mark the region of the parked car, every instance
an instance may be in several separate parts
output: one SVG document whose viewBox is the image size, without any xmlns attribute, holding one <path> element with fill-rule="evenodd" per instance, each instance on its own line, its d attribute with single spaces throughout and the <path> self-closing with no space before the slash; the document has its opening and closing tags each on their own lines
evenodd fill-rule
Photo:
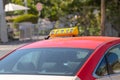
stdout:
<svg viewBox="0 0 120 80">
<path fill-rule="evenodd" d="M 120 80 L 120 38 L 114 37 L 91 36 L 90 36 L 86 36 L 82 37 L 70 37 L 60 38 L 56 38 L 45 40 L 40 41 L 28 44 L 17 49 L 13 51 L 5 56 L 1 58 L 0 65 L 0 79 L 3 80 Z"/>
</svg>

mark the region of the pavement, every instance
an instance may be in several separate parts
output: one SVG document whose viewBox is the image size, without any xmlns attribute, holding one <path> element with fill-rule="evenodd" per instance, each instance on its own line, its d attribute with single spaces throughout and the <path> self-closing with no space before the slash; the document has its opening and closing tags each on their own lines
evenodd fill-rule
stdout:
<svg viewBox="0 0 120 80">
<path fill-rule="evenodd" d="M 22 41 L 18 40 L 10 41 L 6 43 L 0 43 L 0 57 L 4 55 L 17 48 L 26 44 L 34 42 L 41 40 L 43 40 L 45 36 L 41 36 L 41 37 L 38 38 L 40 39 L 35 39 L 29 40 L 31 39 Z"/>
</svg>

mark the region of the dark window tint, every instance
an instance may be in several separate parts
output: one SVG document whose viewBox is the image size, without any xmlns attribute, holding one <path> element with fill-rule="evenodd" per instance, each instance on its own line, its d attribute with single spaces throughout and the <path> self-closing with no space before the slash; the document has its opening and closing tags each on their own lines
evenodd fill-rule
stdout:
<svg viewBox="0 0 120 80">
<path fill-rule="evenodd" d="M 97 69 L 95 73 L 99 76 L 103 76 L 107 74 L 107 68 L 106 64 L 105 57 L 104 57 Z"/>
<path fill-rule="evenodd" d="M 80 68 L 84 63 L 86 60 L 90 55 L 92 51 L 93 50 L 86 49 L 70 48 L 42 48 L 38 49 L 28 49 L 18 50 L 14 52 L 10 55 L 4 59 L 0 62 L 0 73 L 3 74 L 9 74 L 7 73 L 14 74 L 33 74 L 56 75 L 75 75 L 75 74 Z"/>
<path fill-rule="evenodd" d="M 110 67 L 112 72 L 111 73 L 111 74 L 120 73 L 120 46 L 119 45 L 117 46 L 113 47 L 115 48 L 109 49 L 111 50 L 107 53 L 106 57 L 107 56 L 108 63 Z"/>
<path fill-rule="evenodd" d="M 95 73 L 99 76 L 104 76 L 108 74 L 113 74 L 120 73 L 120 45 L 116 45 L 118 46 L 115 46 L 108 51 L 99 65 Z"/>
</svg>

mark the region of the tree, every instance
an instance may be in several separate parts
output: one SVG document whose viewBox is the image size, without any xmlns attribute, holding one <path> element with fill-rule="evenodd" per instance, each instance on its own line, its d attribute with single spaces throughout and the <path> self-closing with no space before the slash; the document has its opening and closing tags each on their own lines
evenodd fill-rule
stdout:
<svg viewBox="0 0 120 80">
<path fill-rule="evenodd" d="M 100 25 L 99 27 L 100 23 L 98 22 L 100 22 L 99 17 L 100 17 L 98 13 L 95 13 L 94 15 L 94 11 L 97 10 L 98 12 L 99 9 L 98 4 L 99 4 L 97 0 L 96 2 L 92 0 L 74 0 L 69 6 L 69 10 L 70 14 L 78 15 L 80 18 L 77 19 L 77 25 L 79 26 L 80 30 L 80 35 L 99 35 Z"/>
<path fill-rule="evenodd" d="M 67 14 L 68 10 L 66 9 L 68 9 L 68 5 L 73 1 L 71 0 L 67 1 L 69 0 L 47 0 L 43 1 L 45 0 L 40 0 L 43 5 L 43 11 L 42 9 L 41 16 L 42 18 L 46 18 L 46 17 L 53 21 L 54 21 L 58 20 L 60 16 L 63 16 Z"/>
<path fill-rule="evenodd" d="M 105 6 L 105 0 L 101 0 L 101 35 L 105 35 L 105 17 L 106 19 L 105 14 L 105 9 L 106 11 Z"/>
<path fill-rule="evenodd" d="M 30 8 L 29 13 L 31 13 L 37 15 L 38 13 L 35 6 L 37 3 L 38 2 L 42 3 L 43 4 L 43 8 L 41 12 L 41 16 L 39 17 L 44 18 L 49 18 L 49 20 L 54 21 L 60 20 L 58 19 L 65 16 L 66 16 L 70 14 L 76 15 L 76 14 L 81 17 L 78 21 L 82 21 L 77 23 L 80 24 L 83 26 L 82 23 L 83 22 L 85 23 L 86 22 L 86 25 L 90 25 L 91 21 L 93 21 L 95 21 L 95 22 L 93 22 L 92 23 L 94 27 L 95 24 L 96 28 L 94 29 L 99 28 L 101 28 L 101 35 L 105 35 L 105 30 L 106 28 L 105 23 L 110 22 L 111 22 L 111 25 L 112 23 L 114 29 L 116 29 L 120 34 L 119 30 L 120 31 L 119 21 L 120 17 L 120 5 L 119 7 L 120 3 L 120 0 L 27 0 L 28 2 L 28 7 Z M 99 14 L 97 18 L 98 18 L 102 17 L 101 18 L 101 20 L 98 19 L 97 23 L 98 23 L 97 26 L 96 25 L 96 23 L 95 18 L 96 20 L 96 17 L 94 17 L 94 19 L 90 19 L 90 16 L 94 16 L 93 14 L 94 10 L 96 10 L 101 11 L 101 15 Z M 24 0 L 10 0 L 11 2 L 19 4 L 24 5 Z M 85 28 L 85 29 L 87 33 L 87 29 L 88 27 Z M 91 15 L 90 15 L 87 13 L 91 13 L 91 14 Z M 101 22 L 101 26 L 99 23 L 99 22 Z M 21 12 L 22 15 L 24 13 L 22 12 Z M 19 13 L 20 15 L 20 12 L 16 11 Z M 91 30 L 90 28 L 89 26 L 89 30 Z M 90 23 L 87 24 L 87 22 L 88 22 Z M 89 17 L 85 17 L 88 16 L 89 16 Z"/>
</svg>

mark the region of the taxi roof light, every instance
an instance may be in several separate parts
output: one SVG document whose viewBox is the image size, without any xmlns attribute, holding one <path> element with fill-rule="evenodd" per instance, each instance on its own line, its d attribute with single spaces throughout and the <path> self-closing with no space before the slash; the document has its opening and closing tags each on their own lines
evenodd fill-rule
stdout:
<svg viewBox="0 0 120 80">
<path fill-rule="evenodd" d="M 78 36 L 79 32 L 78 29 L 77 25 L 76 27 L 68 28 L 67 28 L 54 29 L 50 32 L 49 36 L 53 38 L 54 37 L 60 37 L 73 36 Z"/>
</svg>

